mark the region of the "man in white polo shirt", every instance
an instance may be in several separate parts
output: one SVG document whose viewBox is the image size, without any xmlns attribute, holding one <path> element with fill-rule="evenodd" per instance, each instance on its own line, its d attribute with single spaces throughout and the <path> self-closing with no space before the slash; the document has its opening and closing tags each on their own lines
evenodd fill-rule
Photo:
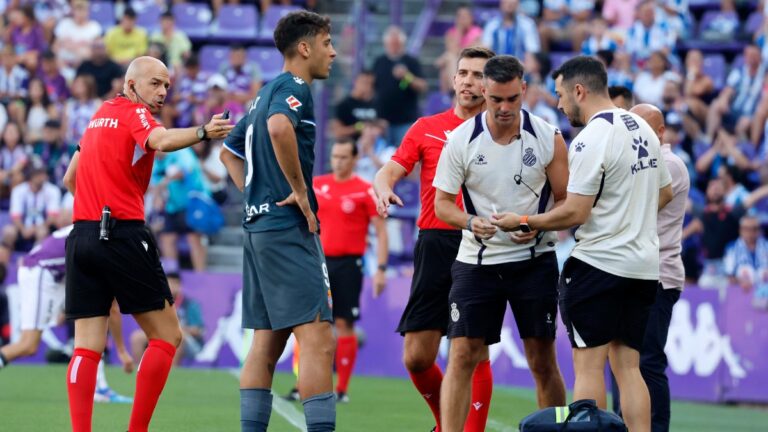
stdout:
<svg viewBox="0 0 768 432">
<path fill-rule="evenodd" d="M 507 301 L 511 305 L 532 374 L 537 385 L 538 402 L 541 407 L 564 405 L 565 389 L 556 360 L 554 344 L 557 309 L 557 264 L 555 253 L 556 233 L 534 231 L 523 234 L 509 234 L 498 231 L 487 219 L 499 210 L 526 213 L 542 213 L 564 201 L 568 179 L 567 150 L 560 132 L 542 119 L 521 109 L 526 86 L 523 80 L 523 65 L 515 57 L 504 55 L 491 58 L 484 67 L 483 93 L 487 110 L 466 121 L 451 133 L 441 155 L 433 185 L 436 189 L 435 206 L 437 217 L 449 224 L 464 229 L 461 244 L 451 272 L 453 280 L 449 296 L 450 318 L 448 336 L 451 340 L 448 368 L 441 389 L 441 432 L 462 431 L 469 404 L 471 377 L 485 346 L 499 342 Z M 466 211 L 456 206 L 456 197 L 461 192 Z"/>
<path fill-rule="evenodd" d="M 654 302 L 659 276 L 659 240 L 657 234 L 657 214 L 672 198 L 671 181 L 655 131 L 639 116 L 615 107 L 608 96 L 606 71 L 602 63 L 590 57 L 578 56 L 566 62 L 553 74 L 559 99 L 558 108 L 564 112 L 573 127 L 585 127 L 574 139 L 569 150 L 570 176 L 565 203 L 546 213 L 527 216 L 508 212 L 492 216 L 492 223 L 505 231 L 518 229 L 559 230 L 580 225 L 576 233 L 577 243 L 562 272 L 559 290 L 560 311 L 572 344 L 575 370 L 574 399 L 594 399 L 602 409 L 606 404 L 604 374 L 605 361 L 610 357 L 610 365 L 619 385 L 623 414 L 629 430 L 650 432 L 650 406 L 648 390 L 639 369 L 639 359 L 650 309 Z"/>
</svg>

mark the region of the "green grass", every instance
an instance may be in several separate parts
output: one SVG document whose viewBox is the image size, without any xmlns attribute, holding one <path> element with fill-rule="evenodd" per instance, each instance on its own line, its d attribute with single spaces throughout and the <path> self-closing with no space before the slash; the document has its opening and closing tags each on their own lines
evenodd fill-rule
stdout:
<svg viewBox="0 0 768 432">
<path fill-rule="evenodd" d="M 239 400 L 237 380 L 229 372 L 217 370 L 176 369 L 172 373 L 154 416 L 151 431 L 156 432 L 202 431 L 206 432 L 239 431 Z M 69 427 L 65 378 L 66 366 L 28 366 L 14 365 L 0 371 L 0 431 L 66 431 Z M 342 432 L 429 431 L 433 425 L 429 410 L 407 380 L 361 377 L 353 377 L 350 389 L 351 403 L 338 406 L 338 430 Z M 674 402 L 672 432 L 764 431 L 768 422 L 768 411 L 756 408 Z M 532 390 L 497 386 L 494 390 L 488 431 L 516 432 L 516 425 L 523 416 L 536 409 Z M 95 431 L 125 431 L 130 413 L 130 405 L 95 404 L 93 424 Z M 133 394 L 134 378 L 115 368 L 108 368 L 107 374 L 112 388 L 123 394 Z M 294 432 L 299 431 L 277 413 L 273 412 L 269 431 Z M 274 389 L 281 394 L 291 388 L 292 376 L 280 373 L 276 378 Z M 300 414 L 301 404 L 284 404 Z"/>
</svg>

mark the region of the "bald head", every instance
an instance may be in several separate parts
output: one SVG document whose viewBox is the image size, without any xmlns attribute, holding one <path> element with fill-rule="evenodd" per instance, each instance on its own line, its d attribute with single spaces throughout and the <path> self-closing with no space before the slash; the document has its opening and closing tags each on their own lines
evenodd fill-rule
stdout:
<svg viewBox="0 0 768 432">
<path fill-rule="evenodd" d="M 631 108 L 630 112 L 638 115 L 644 119 L 651 127 L 657 135 L 661 143 L 663 143 L 663 136 L 665 128 L 665 125 L 663 113 L 655 106 L 648 104 L 638 104 Z"/>
<path fill-rule="evenodd" d="M 167 91 L 170 86 L 170 79 L 168 70 L 164 63 L 155 58 L 147 56 L 135 58 L 128 66 L 125 77 L 124 84 L 123 93 L 135 102 L 143 104 L 149 108 L 151 112 L 156 113 L 162 108 Z"/>
</svg>

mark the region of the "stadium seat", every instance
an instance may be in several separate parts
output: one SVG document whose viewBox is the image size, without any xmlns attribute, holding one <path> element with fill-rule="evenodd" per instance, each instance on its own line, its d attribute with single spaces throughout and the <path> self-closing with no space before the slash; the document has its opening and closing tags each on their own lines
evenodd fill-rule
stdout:
<svg viewBox="0 0 768 432">
<path fill-rule="evenodd" d="M 552 70 L 559 68 L 564 62 L 577 55 L 571 52 L 552 52 L 549 54 Z"/>
<path fill-rule="evenodd" d="M 721 54 L 706 54 L 703 59 L 703 64 L 702 68 L 704 73 L 710 76 L 713 80 L 715 89 L 719 90 L 723 88 L 725 82 L 727 71 L 726 62 L 724 56 Z"/>
<path fill-rule="evenodd" d="M 146 29 L 149 34 L 160 29 L 160 16 L 163 12 L 160 7 L 153 3 L 152 3 L 137 13 L 137 25 Z"/>
<path fill-rule="evenodd" d="M 209 34 L 209 25 L 212 18 L 212 14 L 211 10 L 207 4 L 197 3 L 179 3 L 173 5 L 172 11 L 176 21 L 176 27 L 185 32 L 190 39 L 196 40 L 205 39 Z"/>
<path fill-rule="evenodd" d="M 500 16 L 500 10 L 497 8 L 476 8 L 474 11 L 474 16 L 476 24 L 482 26 L 493 19 Z"/>
<path fill-rule="evenodd" d="M 102 1 L 95 1 L 90 3 L 90 18 L 102 25 L 105 30 L 114 26 L 116 22 L 115 10 L 112 2 Z"/>
<path fill-rule="evenodd" d="M 433 20 L 428 32 L 428 36 L 443 37 L 447 32 L 454 25 L 454 21 L 451 17 L 451 19 L 437 19 Z"/>
<path fill-rule="evenodd" d="M 228 46 L 218 45 L 203 45 L 199 52 L 199 57 L 201 70 L 209 72 L 217 72 L 220 70 L 221 66 L 227 64 L 229 60 L 229 55 L 230 49 Z"/>
<path fill-rule="evenodd" d="M 251 41 L 257 36 L 258 22 L 258 13 L 255 5 L 244 5 L 223 5 L 219 11 L 217 24 L 213 29 L 211 33 L 216 39 L 223 39 L 233 41 Z"/>
<path fill-rule="evenodd" d="M 424 115 L 433 115 L 444 111 L 451 107 L 452 103 L 452 98 L 448 95 L 439 91 L 435 91 L 430 93 L 427 97 L 425 106 L 424 111 Z"/>
<path fill-rule="evenodd" d="M 291 12 L 302 9 L 299 7 L 293 6 L 273 5 L 267 10 L 262 19 L 259 36 L 260 40 L 273 42 L 273 36 L 274 30 L 279 20 L 284 16 Z"/>
<path fill-rule="evenodd" d="M 261 69 L 263 81 L 267 82 L 273 79 L 281 73 L 282 73 L 283 61 L 282 55 L 280 53 L 277 49 L 269 47 L 250 47 L 247 52 L 247 57 L 249 61 L 257 63 Z"/>
<path fill-rule="evenodd" d="M 712 10 L 720 10 L 720 0 L 689 0 L 689 7 L 691 11 Z"/>
<path fill-rule="evenodd" d="M 758 32 L 763 22 L 763 13 L 760 11 L 756 11 L 748 16 L 745 26 L 745 33 L 752 35 L 757 32 Z"/>
<path fill-rule="evenodd" d="M 718 41 L 731 39 L 734 35 L 738 27 L 739 20 L 738 15 L 734 12 L 710 11 L 706 11 L 703 15 L 699 24 L 698 31 L 698 38 L 701 39 Z"/>
</svg>

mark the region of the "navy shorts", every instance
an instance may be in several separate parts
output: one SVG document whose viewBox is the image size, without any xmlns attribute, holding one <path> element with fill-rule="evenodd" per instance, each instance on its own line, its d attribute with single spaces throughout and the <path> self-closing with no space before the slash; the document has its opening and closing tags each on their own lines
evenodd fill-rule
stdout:
<svg viewBox="0 0 768 432">
<path fill-rule="evenodd" d="M 360 319 L 360 297 L 363 281 L 363 265 L 362 256 L 352 256 L 330 257 L 326 257 L 333 302 L 333 318 L 342 318 L 350 322 L 356 321 Z"/>
<path fill-rule="evenodd" d="M 626 278 L 614 275 L 599 269 L 576 258 L 572 257 L 565 262 L 559 285 L 559 302 L 561 314 L 573 348 L 583 348 L 601 346 L 618 339 L 633 349 L 641 350 L 651 307 L 655 301 L 658 281 Z"/>
<path fill-rule="evenodd" d="M 266 329 L 277 330 L 289 328 L 314 321 L 319 315 L 321 321 L 332 321 L 332 298 L 327 268 L 318 235 L 309 232 L 306 227 L 295 226 L 284 230 L 260 232 L 246 232 L 244 248 L 243 327 L 251 329 Z"/>
<path fill-rule="evenodd" d="M 548 252 L 529 260 L 492 265 L 477 265 L 455 261 L 452 269 L 453 283 L 449 298 L 449 311 L 450 319 L 448 331 L 449 338 L 464 337 L 484 339 L 487 346 L 499 342 L 507 303 L 511 306 L 521 339 L 536 337 L 554 340 L 556 331 L 558 269 L 555 252 Z"/>
</svg>

